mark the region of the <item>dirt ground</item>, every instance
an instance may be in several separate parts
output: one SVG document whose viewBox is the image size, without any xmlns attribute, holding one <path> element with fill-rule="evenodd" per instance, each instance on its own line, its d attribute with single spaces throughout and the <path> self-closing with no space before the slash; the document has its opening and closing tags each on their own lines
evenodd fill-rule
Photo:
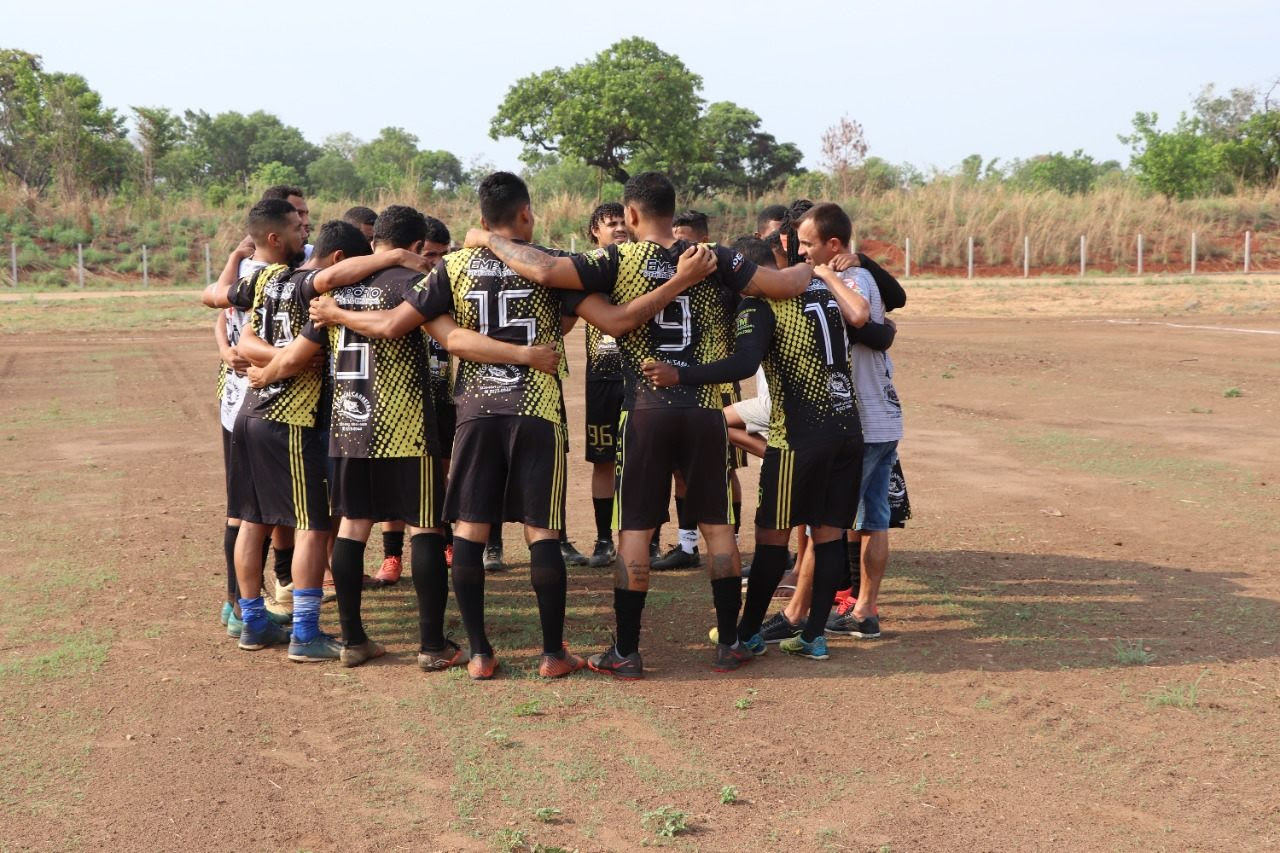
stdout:
<svg viewBox="0 0 1280 853">
<path fill-rule="evenodd" d="M 416 669 L 412 585 L 366 594 L 366 623 L 391 654 L 361 669 L 289 664 L 281 651 L 239 652 L 216 620 L 222 593 L 222 460 L 214 408 L 213 315 L 174 295 L 43 305 L 25 301 L 0 307 L 0 584 L 0 849 L 227 850 L 625 850 L 647 845 L 692 850 L 1146 850 L 1269 849 L 1280 845 L 1280 386 L 1280 284 L 1268 280 L 1146 283 L 921 282 L 912 286 L 893 352 L 908 432 L 900 450 L 916 517 L 893 535 L 880 641 L 833 640 L 828 663 L 789 659 L 775 650 L 734 675 L 709 671 L 710 588 L 699 570 L 656 575 L 641 642 L 650 677 L 629 685 L 586 673 L 547 685 L 533 676 L 539 634 L 525 563 L 489 581 L 489 624 L 505 673 L 492 683 L 471 684 L 460 670 L 427 676 Z M 604 571 L 571 568 L 568 642 L 585 653 L 609 643 L 611 577 Z M 570 535 L 585 550 L 593 529 L 582 443 L 582 333 L 572 335 Z M 509 556 L 524 559 L 516 527 L 506 527 Z M 758 465 L 743 476 L 750 519 Z M 367 563 L 382 556 L 375 535 Z"/>
</svg>

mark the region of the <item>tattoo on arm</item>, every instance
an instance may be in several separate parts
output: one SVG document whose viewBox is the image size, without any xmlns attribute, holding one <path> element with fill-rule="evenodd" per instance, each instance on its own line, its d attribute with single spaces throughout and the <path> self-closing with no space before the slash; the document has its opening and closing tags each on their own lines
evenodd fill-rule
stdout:
<svg viewBox="0 0 1280 853">
<path fill-rule="evenodd" d="M 522 264 L 538 270 L 550 270 L 554 265 L 554 258 L 547 254 L 531 246 L 519 244 L 497 235 L 492 235 L 489 239 L 489 248 L 498 258 L 509 264 Z"/>
</svg>

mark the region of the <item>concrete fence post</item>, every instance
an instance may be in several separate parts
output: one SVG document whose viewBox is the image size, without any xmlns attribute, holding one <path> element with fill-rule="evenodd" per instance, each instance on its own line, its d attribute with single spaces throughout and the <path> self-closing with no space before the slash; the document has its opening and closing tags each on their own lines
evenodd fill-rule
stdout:
<svg viewBox="0 0 1280 853">
<path fill-rule="evenodd" d="M 1086 273 L 1086 237 L 1082 234 L 1080 237 L 1080 276 L 1083 277 Z"/>
<path fill-rule="evenodd" d="M 145 244 L 142 247 L 142 285 L 144 288 L 149 287 L 148 260 L 147 248 Z"/>
<path fill-rule="evenodd" d="M 1193 231 L 1191 234 L 1191 248 L 1190 271 L 1191 275 L 1196 275 L 1197 255 L 1197 234 Z"/>
<path fill-rule="evenodd" d="M 972 235 L 968 239 L 968 251 L 967 274 L 968 279 L 972 279 L 974 274 L 974 239 Z"/>
<path fill-rule="evenodd" d="M 77 266 L 78 285 L 81 290 L 85 285 L 85 274 L 83 254 L 83 244 L 77 244 L 77 255 L 78 259 Z"/>
<path fill-rule="evenodd" d="M 1023 258 L 1024 278 L 1029 278 L 1029 236 L 1024 234 L 1023 249 Z"/>
<path fill-rule="evenodd" d="M 1140 232 L 1137 236 L 1137 275 L 1140 276 L 1143 274 L 1143 236 Z"/>
<path fill-rule="evenodd" d="M 1244 252 L 1244 266 L 1243 270 L 1246 275 L 1250 272 L 1251 250 L 1251 231 L 1245 231 Z"/>
<path fill-rule="evenodd" d="M 909 236 L 905 240 L 905 253 L 904 278 L 910 277 L 911 263 L 911 241 Z"/>
</svg>

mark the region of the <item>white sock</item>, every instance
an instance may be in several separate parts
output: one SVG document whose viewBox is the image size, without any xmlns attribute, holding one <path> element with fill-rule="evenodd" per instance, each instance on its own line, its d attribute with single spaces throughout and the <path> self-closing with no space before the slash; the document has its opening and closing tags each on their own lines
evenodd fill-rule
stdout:
<svg viewBox="0 0 1280 853">
<path fill-rule="evenodd" d="M 678 535 L 678 543 L 682 550 L 691 554 L 696 549 L 698 542 L 698 533 L 697 529 L 687 530 L 680 528 Z"/>
</svg>

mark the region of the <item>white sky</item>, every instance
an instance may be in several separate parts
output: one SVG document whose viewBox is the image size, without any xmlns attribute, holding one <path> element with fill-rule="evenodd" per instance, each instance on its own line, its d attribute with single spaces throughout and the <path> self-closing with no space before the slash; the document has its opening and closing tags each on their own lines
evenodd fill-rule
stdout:
<svg viewBox="0 0 1280 853">
<path fill-rule="evenodd" d="M 1127 132 L 1135 110 L 1156 110 L 1167 127 L 1205 83 L 1267 86 L 1279 73 L 1280 2 L 1275 0 L 1012 2 L 995 0 L 798 3 L 743 0 L 665 4 L 425 2 L 338 3 L 326 0 L 295 4 L 297 14 L 286 14 L 286 4 L 232 0 L 217 3 L 0 0 L 0 46 L 42 54 L 47 69 L 81 73 L 109 104 L 126 112 L 130 105 L 274 112 L 316 142 L 345 129 L 366 140 L 390 124 L 418 134 L 423 147 L 448 149 L 467 162 L 478 155 L 500 167 L 517 167 L 518 143 L 488 139 L 488 123 L 510 84 L 523 75 L 583 61 L 622 37 L 641 34 L 703 76 L 706 101 L 732 100 L 759 113 L 765 130 L 800 146 L 810 167 L 818 164 L 820 133 L 844 113 L 864 124 L 872 155 L 947 169 L 972 152 L 1006 159 L 1080 147 L 1100 159 L 1128 159 L 1115 135 Z"/>
</svg>

